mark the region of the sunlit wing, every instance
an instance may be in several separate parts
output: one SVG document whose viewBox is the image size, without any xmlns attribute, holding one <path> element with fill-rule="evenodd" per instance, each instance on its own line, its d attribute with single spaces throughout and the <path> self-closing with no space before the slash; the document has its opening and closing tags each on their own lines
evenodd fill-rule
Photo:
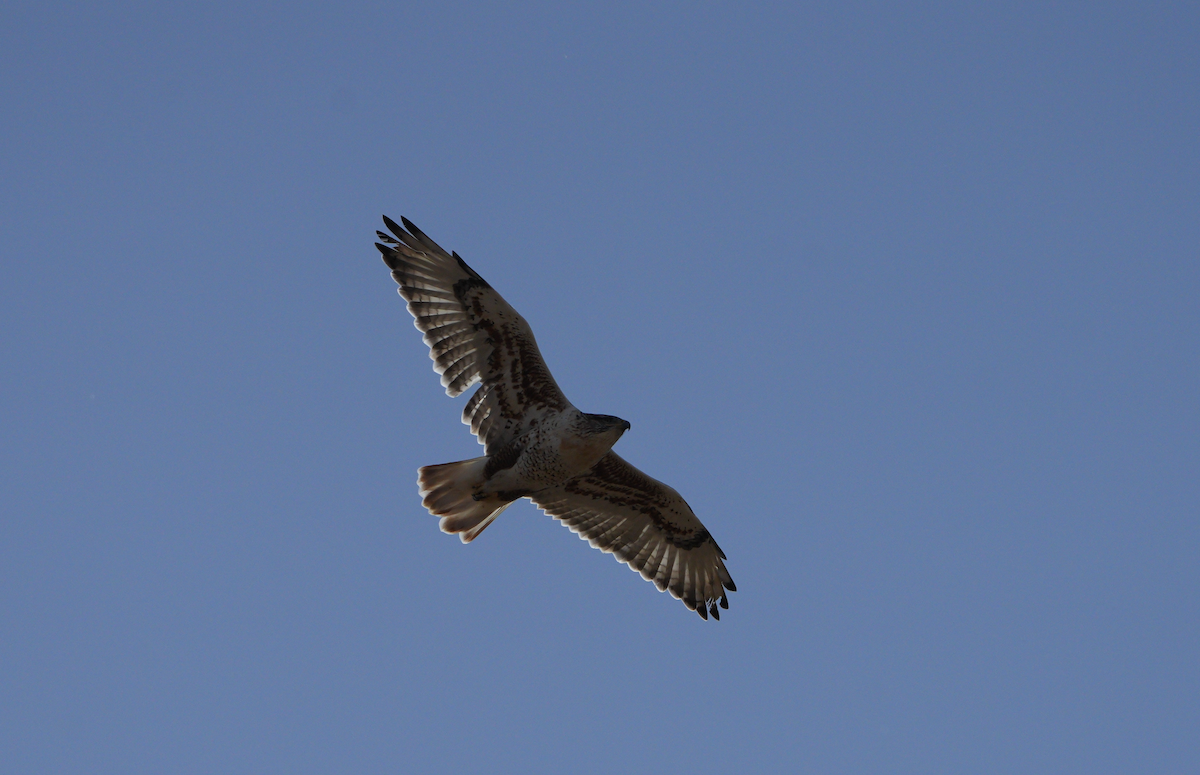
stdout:
<svg viewBox="0 0 1200 775">
<path fill-rule="evenodd" d="M 403 228 L 385 216 L 384 220 L 392 235 L 377 231 L 381 242 L 376 243 L 424 339 L 448 395 L 455 397 L 477 382 L 482 383 L 464 409 L 463 419 L 490 454 L 530 428 L 545 414 L 564 410 L 570 406 L 546 366 L 528 323 L 479 275 L 455 253 L 449 254 L 403 217 Z"/>
<path fill-rule="evenodd" d="M 719 619 L 718 607 L 729 608 L 726 590 L 735 592 L 736 588 L 724 564 L 725 555 L 682 497 L 672 488 L 644 474 L 611 451 L 595 467 L 559 486 L 529 496 L 539 508 L 559 520 L 595 547 L 616 557 L 705 618 L 710 614 Z"/>
</svg>

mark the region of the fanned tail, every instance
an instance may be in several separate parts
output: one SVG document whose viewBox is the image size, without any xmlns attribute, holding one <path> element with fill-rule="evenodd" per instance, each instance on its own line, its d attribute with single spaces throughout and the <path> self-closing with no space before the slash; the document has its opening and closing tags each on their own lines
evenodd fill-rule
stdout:
<svg viewBox="0 0 1200 775">
<path fill-rule="evenodd" d="M 488 458 L 486 456 L 458 462 L 423 467 L 419 469 L 418 486 L 425 506 L 431 514 L 441 517 L 440 527 L 443 532 L 458 534 L 463 543 L 470 543 L 513 502 L 492 494 L 476 500 L 475 494 L 485 481 L 484 470 Z"/>
</svg>

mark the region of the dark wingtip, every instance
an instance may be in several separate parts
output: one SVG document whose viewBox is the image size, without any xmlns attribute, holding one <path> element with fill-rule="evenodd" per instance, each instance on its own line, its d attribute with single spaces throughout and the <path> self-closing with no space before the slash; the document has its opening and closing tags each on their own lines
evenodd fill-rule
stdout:
<svg viewBox="0 0 1200 775">
<path fill-rule="evenodd" d="M 402 216 L 401 220 L 408 233 L 402 236 L 398 234 L 404 242 L 414 249 L 444 254 L 446 253 L 443 248 L 431 239 L 422 231 L 406 218 Z"/>
<path fill-rule="evenodd" d="M 703 619 L 707 621 L 708 617 L 707 607 L 703 604 L 699 604 L 695 609 L 697 614 Z"/>
<path fill-rule="evenodd" d="M 720 617 L 719 610 L 716 603 L 714 602 L 709 605 L 709 612 L 714 619 L 715 620 L 719 621 Z"/>
<path fill-rule="evenodd" d="M 391 219 L 388 216 L 384 215 L 382 217 L 385 224 L 392 233 L 398 237 L 400 237 L 404 234 L 404 230 L 400 227 Z M 402 219 L 407 224 L 407 220 L 402 217 Z"/>
<path fill-rule="evenodd" d="M 384 243 L 396 245 L 400 244 L 399 241 L 394 238 L 386 233 L 382 231 L 377 230 L 376 233 L 378 238 Z"/>
<path fill-rule="evenodd" d="M 395 258 L 395 251 L 391 248 L 378 242 L 374 244 L 381 253 L 381 258 L 388 267 L 394 271 L 398 267 L 399 263 Z"/>
<path fill-rule="evenodd" d="M 724 586 L 730 591 L 736 592 L 737 590 L 736 586 L 731 579 L 725 582 L 724 581 Z"/>
<path fill-rule="evenodd" d="M 726 609 L 730 608 L 727 597 L 728 596 L 722 595 L 720 602 L 720 607 Z"/>
</svg>

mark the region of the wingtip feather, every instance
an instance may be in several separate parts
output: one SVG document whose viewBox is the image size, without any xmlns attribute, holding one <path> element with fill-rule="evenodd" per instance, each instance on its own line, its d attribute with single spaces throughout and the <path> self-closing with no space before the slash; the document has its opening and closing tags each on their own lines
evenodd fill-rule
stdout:
<svg viewBox="0 0 1200 775">
<path fill-rule="evenodd" d="M 383 215 L 382 218 L 388 229 L 398 238 L 403 238 L 404 230 L 400 227 L 391 219 L 387 215 Z"/>
</svg>

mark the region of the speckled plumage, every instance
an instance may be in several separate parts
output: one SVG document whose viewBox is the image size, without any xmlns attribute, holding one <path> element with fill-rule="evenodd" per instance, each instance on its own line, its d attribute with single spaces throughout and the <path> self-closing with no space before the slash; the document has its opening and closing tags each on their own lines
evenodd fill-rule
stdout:
<svg viewBox="0 0 1200 775">
<path fill-rule="evenodd" d="M 486 450 L 483 458 L 421 468 L 418 482 L 425 507 L 441 518 L 441 528 L 468 542 L 476 537 L 513 501 L 525 496 L 594 546 L 615 556 L 706 619 L 728 605 L 727 592 L 736 588 L 724 564 L 725 555 L 681 496 L 673 489 L 639 471 L 610 450 L 630 424 L 615 417 L 582 413 L 566 399 L 545 364 L 528 323 L 480 276 L 455 253 L 447 253 L 406 219 L 401 226 L 383 217 L 392 234 L 380 232 L 377 245 L 424 339 L 448 395 L 455 397 L 477 382 L 481 385 L 467 403 L 462 418 Z"/>
</svg>

